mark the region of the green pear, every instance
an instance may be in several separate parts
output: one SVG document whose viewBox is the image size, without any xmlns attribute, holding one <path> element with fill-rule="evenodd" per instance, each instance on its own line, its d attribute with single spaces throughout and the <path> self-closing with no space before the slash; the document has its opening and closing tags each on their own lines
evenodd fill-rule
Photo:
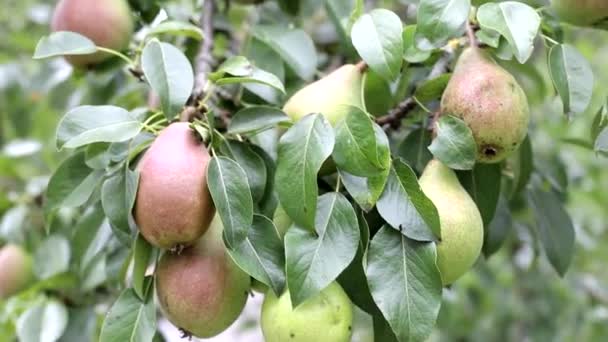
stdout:
<svg viewBox="0 0 608 342">
<path fill-rule="evenodd" d="M 143 237 L 154 246 L 167 249 L 194 243 L 200 236 L 204 234 L 213 218 L 215 210 L 207 185 L 207 167 L 210 161 L 210 156 L 206 148 L 188 124 L 180 122 L 171 124 L 163 130 L 143 157 L 138 166 L 140 173 L 140 180 L 134 210 L 134 218 Z"/>
<path fill-rule="evenodd" d="M 156 273 L 156 290 L 160 305 L 167 319 L 176 326 L 199 338 L 206 338 L 214 336 L 227 329 L 238 317 L 244 308 L 249 294 L 250 284 L 250 277 L 235 264 L 226 251 L 222 238 L 223 225 L 217 215 L 212 222 L 208 232 L 192 247 L 187 248 L 177 255 L 167 252 L 163 255 L 158 265 Z"/>
<path fill-rule="evenodd" d="M 525 93 L 512 75 L 495 63 L 487 53 L 476 47 L 469 47 L 463 51 L 457 63 L 453 74 L 444 92 L 441 102 L 442 113 L 456 116 L 463 120 L 471 130 L 477 146 L 477 161 L 484 163 L 496 163 L 502 161 L 517 149 L 527 134 L 530 115 L 529 107 Z"/>
<path fill-rule="evenodd" d="M 293 309 L 288 290 L 278 299 L 272 291 L 268 291 L 263 302 L 261 324 L 264 337 L 266 342 L 349 342 L 352 334 L 353 310 L 352 303 L 342 288 L 337 282 L 333 282 L 317 295 L 307 300 Z"/>
<path fill-rule="evenodd" d="M 33 272 L 33 264 L 31 256 L 23 249 L 17 245 L 10 244 L 0 248 L 0 299 L 7 298 L 25 289 L 34 279 Z"/>
<path fill-rule="evenodd" d="M 134 25 L 130 8 L 126 0 L 60 0 L 57 4 L 51 22 L 51 31 L 70 31 L 78 33 L 89 38 L 98 46 L 115 50 L 122 50 L 128 47 L 134 29 Z M 103 52 L 98 52 L 93 54 L 66 56 L 67 61 L 76 67 L 87 67 L 98 64 L 112 56 Z"/>
<path fill-rule="evenodd" d="M 293 121 L 297 121 L 306 115 L 313 113 L 321 113 L 333 126 L 347 114 L 347 106 L 353 106 L 364 108 L 363 99 L 363 74 L 361 68 L 353 64 L 349 64 L 341 67 L 321 79 L 306 86 L 295 93 L 285 104 L 283 110 Z"/>
<path fill-rule="evenodd" d="M 440 221 L 441 239 L 437 244 L 437 264 L 440 271 L 443 284 L 448 285 L 454 282 L 471 268 L 481 253 L 483 242 L 483 224 L 481 215 L 475 203 L 467 192 L 461 185 L 455 173 L 438 160 L 431 160 L 423 172 L 419 181 L 420 186 L 424 193 L 434 204 L 438 211 Z"/>
<path fill-rule="evenodd" d="M 582 26 L 594 26 L 600 24 L 608 19 L 608 1 L 604 0 L 552 0 L 552 6 L 561 20 L 565 21 L 572 24 Z"/>
</svg>

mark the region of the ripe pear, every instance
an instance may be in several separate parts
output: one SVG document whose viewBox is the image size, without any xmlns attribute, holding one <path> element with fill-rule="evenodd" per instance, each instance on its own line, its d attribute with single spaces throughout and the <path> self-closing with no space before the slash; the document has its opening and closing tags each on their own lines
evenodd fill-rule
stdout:
<svg viewBox="0 0 608 342">
<path fill-rule="evenodd" d="M 437 264 L 440 271 L 443 284 L 448 285 L 454 282 L 471 268 L 479 256 L 483 245 L 483 222 L 479 211 L 475 203 L 467 192 L 461 185 L 455 173 L 438 160 L 433 160 L 428 163 L 418 183 L 425 194 L 434 204 L 438 211 L 440 221 L 441 239 L 437 244 Z"/>
<path fill-rule="evenodd" d="M 138 166 L 140 173 L 140 179 L 134 211 L 135 220 L 143 237 L 154 246 L 167 249 L 194 243 L 208 228 L 213 218 L 215 210 L 207 185 L 207 167 L 210 161 L 210 155 L 188 123 L 172 123 L 163 130 L 143 157 Z"/>
<path fill-rule="evenodd" d="M 450 114 L 460 118 L 468 125 L 472 132 L 477 146 L 477 161 L 484 163 L 496 163 L 502 161 L 517 149 L 526 136 L 528 128 L 530 113 L 526 96 L 523 90 L 512 75 L 495 63 L 487 53 L 476 47 L 469 47 L 463 51 L 457 63 L 453 74 L 444 92 L 441 102 L 441 109 L 444 114 Z"/>
<path fill-rule="evenodd" d="M 165 253 L 160 260 L 156 273 L 156 291 L 162 309 L 167 319 L 176 326 L 199 338 L 207 338 L 217 335 L 229 327 L 238 317 L 244 308 L 249 294 L 250 284 L 250 277 L 237 266 L 227 253 L 222 238 L 223 226 L 220 219 L 216 216 L 209 230 L 195 245 L 185 249 L 179 254 Z"/>
<path fill-rule="evenodd" d="M 346 106 L 354 106 L 364 108 L 363 99 L 363 73 L 360 67 L 352 64 L 348 64 L 341 67 L 321 79 L 306 86 L 295 93 L 284 105 L 283 110 L 294 122 L 299 120 L 304 116 L 313 113 L 321 113 L 333 126 L 347 114 Z"/>
<path fill-rule="evenodd" d="M 575 25 L 584 26 L 592 26 L 600 24 L 608 19 L 608 1 L 604 0 L 552 0 L 552 6 L 556 12 L 560 19 Z"/>
<path fill-rule="evenodd" d="M 51 23 L 51 31 L 69 31 L 78 33 L 89 38 L 98 46 L 116 50 L 122 50 L 128 47 L 134 29 L 134 25 L 130 8 L 126 0 L 60 0 L 56 6 Z M 66 60 L 76 67 L 87 67 L 98 64 L 112 56 L 103 52 L 98 52 L 93 54 L 67 56 Z"/>
<path fill-rule="evenodd" d="M 34 278 L 33 275 L 33 263 L 30 255 L 18 245 L 9 244 L 0 249 L 0 299 L 7 298 L 21 291 L 27 287 Z"/>
<path fill-rule="evenodd" d="M 268 291 L 263 302 L 261 324 L 264 337 L 266 342 L 347 342 L 351 340 L 353 315 L 353 306 L 348 296 L 337 282 L 332 282 L 329 286 L 315 296 L 307 300 L 293 309 L 288 290 L 278 299 L 272 291 Z"/>
</svg>

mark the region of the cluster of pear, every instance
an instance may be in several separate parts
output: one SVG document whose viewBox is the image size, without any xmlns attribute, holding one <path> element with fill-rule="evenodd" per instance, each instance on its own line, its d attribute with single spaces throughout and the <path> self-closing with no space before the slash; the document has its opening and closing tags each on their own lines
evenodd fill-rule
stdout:
<svg viewBox="0 0 608 342">
<path fill-rule="evenodd" d="M 25 289 L 32 281 L 34 279 L 32 258 L 24 249 L 17 245 L 9 244 L 0 249 L 0 300 L 7 298 Z"/>
<path fill-rule="evenodd" d="M 51 23 L 51 30 L 56 31 L 68 31 L 78 33 L 90 39 L 98 46 L 120 51 L 128 47 L 134 28 L 133 18 L 127 0 L 60 0 L 55 8 Z M 97 52 L 93 54 L 65 56 L 67 61 L 76 67 L 89 67 L 100 63 L 112 56 L 103 52 Z"/>
</svg>

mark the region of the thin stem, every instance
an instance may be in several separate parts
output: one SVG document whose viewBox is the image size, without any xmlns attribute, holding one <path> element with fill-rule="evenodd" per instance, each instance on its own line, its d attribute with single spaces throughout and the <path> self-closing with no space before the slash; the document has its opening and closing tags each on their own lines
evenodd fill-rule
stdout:
<svg viewBox="0 0 608 342">
<path fill-rule="evenodd" d="M 430 110 L 419 101 L 416 96 L 413 96 L 413 99 L 419 107 L 420 107 L 427 113 L 432 113 L 432 111 Z"/>
<path fill-rule="evenodd" d="M 130 65 L 128 66 L 130 66 L 134 65 L 134 61 L 127 56 L 117 51 L 110 49 L 102 47 L 97 47 L 97 50 L 101 52 L 105 52 L 106 53 L 111 54 L 118 57 L 122 59 Z"/>
<path fill-rule="evenodd" d="M 340 192 L 341 182 L 341 177 L 339 173 L 338 173 L 335 190 L 336 192 Z"/>
<path fill-rule="evenodd" d="M 467 21 L 466 26 L 466 32 L 469 42 L 469 43 L 471 46 L 476 47 L 479 45 L 475 36 L 475 33 L 471 24 L 469 21 Z"/>
<path fill-rule="evenodd" d="M 554 45 L 558 45 L 560 44 L 559 42 L 544 34 L 541 34 L 541 37 L 546 41 L 553 43 Z"/>
<path fill-rule="evenodd" d="M 145 120 L 143 123 L 144 125 L 148 125 L 149 124 L 153 121 L 159 116 L 165 114 L 161 111 L 158 111 L 156 112 Z"/>
</svg>

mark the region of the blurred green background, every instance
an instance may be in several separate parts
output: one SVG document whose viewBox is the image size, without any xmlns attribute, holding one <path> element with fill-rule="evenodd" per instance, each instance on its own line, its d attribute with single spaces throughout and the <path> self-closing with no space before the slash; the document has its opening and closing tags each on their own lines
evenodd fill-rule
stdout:
<svg viewBox="0 0 608 342">
<path fill-rule="evenodd" d="M 608 32 L 569 28 L 565 32 L 565 40 L 578 48 L 592 64 L 596 79 L 593 103 L 585 114 L 568 119 L 561 114 L 561 104 L 552 89 L 545 62 L 546 51 L 539 40 L 532 65 L 523 67 L 509 63 L 505 64 L 522 82 L 532 107 L 533 119 L 531 137 L 537 168 L 548 177 L 567 199 L 567 208 L 574 220 L 577 236 L 575 257 L 566 276 L 562 280 L 549 265 L 533 233 L 526 224 L 531 218 L 519 217 L 502 249 L 488 260 L 480 260 L 476 268 L 444 293 L 445 298 L 437 329 L 430 340 L 439 341 L 602 341 L 608 340 L 608 193 L 608 158 L 596 155 L 580 145 L 590 139 L 593 119 L 608 95 Z M 117 104 L 132 108 L 146 105 L 145 88 L 126 73 L 115 69 L 92 73 L 75 73 L 61 59 L 35 61 L 31 58 L 38 39 L 48 33 L 48 21 L 55 1 L 4 0 L 0 17 L 0 237 L 13 236 L 26 240 L 35 238 L 43 229 L 41 198 L 46 181 L 63 157 L 54 146 L 54 130 L 59 119 L 67 110 L 80 104 Z M 362 340 L 365 333 L 357 335 Z"/>
</svg>

